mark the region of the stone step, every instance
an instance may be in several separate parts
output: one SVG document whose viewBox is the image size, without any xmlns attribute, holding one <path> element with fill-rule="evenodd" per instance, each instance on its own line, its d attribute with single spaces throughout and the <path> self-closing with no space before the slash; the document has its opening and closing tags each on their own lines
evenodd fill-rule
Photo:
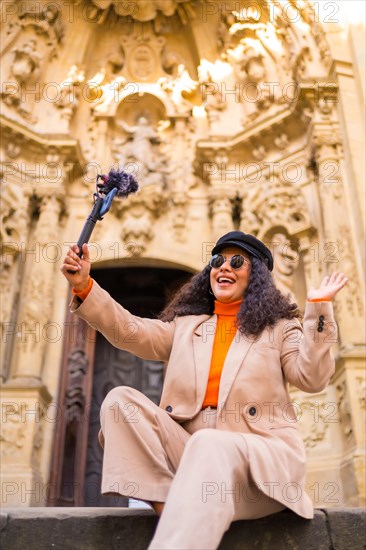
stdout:
<svg viewBox="0 0 366 550">
<path fill-rule="evenodd" d="M 153 511 L 127 508 L 11 508 L 1 510 L 0 535 L 0 550 L 146 550 L 154 532 L 158 519 Z M 286 510 L 277 514 L 256 520 L 234 522 L 220 544 L 219 550 L 362 550 L 366 548 L 365 541 L 366 511 L 362 509 L 318 509 L 313 520 L 306 520 Z"/>
</svg>

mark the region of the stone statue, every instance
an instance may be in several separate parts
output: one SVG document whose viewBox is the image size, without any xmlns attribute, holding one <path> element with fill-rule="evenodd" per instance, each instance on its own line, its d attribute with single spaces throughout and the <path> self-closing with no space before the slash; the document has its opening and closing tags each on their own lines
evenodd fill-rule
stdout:
<svg viewBox="0 0 366 550">
<path fill-rule="evenodd" d="M 157 172 L 165 172 L 164 160 L 159 160 L 158 153 L 154 150 L 154 146 L 160 144 L 161 140 L 158 132 L 153 129 L 148 119 L 143 116 L 139 116 L 134 126 L 130 126 L 123 121 L 119 121 L 115 124 L 120 128 L 128 135 L 127 140 L 122 141 L 116 137 L 114 141 L 114 150 L 115 156 L 119 162 L 137 164 L 137 176 L 141 182 L 141 185 L 148 185 L 154 183 L 158 180 L 161 181 L 161 175 Z"/>
</svg>

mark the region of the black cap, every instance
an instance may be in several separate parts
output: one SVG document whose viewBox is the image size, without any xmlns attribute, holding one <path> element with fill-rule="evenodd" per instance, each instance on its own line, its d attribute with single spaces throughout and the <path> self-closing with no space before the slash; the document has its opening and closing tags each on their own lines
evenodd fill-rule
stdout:
<svg viewBox="0 0 366 550">
<path fill-rule="evenodd" d="M 257 258 L 265 262 L 269 270 L 273 271 L 273 257 L 271 252 L 264 244 L 264 243 L 252 235 L 239 231 L 232 231 L 219 238 L 215 246 L 212 251 L 212 255 L 215 255 L 225 248 L 231 246 L 235 246 L 240 248 L 247 252 L 252 256 Z"/>
</svg>

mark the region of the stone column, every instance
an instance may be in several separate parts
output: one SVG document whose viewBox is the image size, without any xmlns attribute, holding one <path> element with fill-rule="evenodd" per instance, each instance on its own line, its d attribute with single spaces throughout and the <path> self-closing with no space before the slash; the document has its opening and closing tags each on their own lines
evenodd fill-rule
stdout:
<svg viewBox="0 0 366 550">
<path fill-rule="evenodd" d="M 365 505 L 365 464 L 362 456 L 365 443 L 365 407 L 359 392 L 360 388 L 365 386 L 365 372 L 364 368 L 365 352 L 365 319 L 363 299 L 363 284 L 358 275 L 357 262 L 357 249 L 350 229 L 352 225 L 342 182 L 340 162 L 340 139 L 334 126 L 319 125 L 314 136 L 316 160 L 318 168 L 318 179 L 324 229 L 325 244 L 326 248 L 323 260 L 326 266 L 326 273 L 336 270 L 346 273 L 350 280 L 347 286 L 337 297 L 334 302 L 335 311 L 340 335 L 336 374 L 334 380 L 336 391 L 339 421 L 343 444 L 343 457 L 341 465 L 341 476 L 348 481 L 344 485 L 345 491 L 345 505 L 360 506 Z"/>
<path fill-rule="evenodd" d="M 16 180 L 7 180 L 6 175 L 3 180 L 3 195 L 0 202 L 0 287 L 2 299 L 0 301 L 0 332 L 1 336 L 0 357 L 0 379 L 7 380 L 13 343 L 16 332 L 16 316 L 20 283 L 22 261 L 24 254 L 24 248 L 29 220 L 27 215 L 29 197 Z M 20 148 L 16 141 L 7 136 L 8 150 L 11 146 L 16 156 Z"/>
<path fill-rule="evenodd" d="M 55 258 L 59 250 L 58 240 L 59 220 L 61 205 L 58 196 L 54 193 L 43 196 L 41 200 L 39 217 L 34 232 L 32 247 L 25 251 L 25 261 L 16 339 L 13 354 L 10 377 L 3 386 L 1 392 L 2 431 L 0 448 L 2 469 L 1 484 L 2 505 L 7 506 L 43 506 L 47 499 L 47 488 L 41 474 L 41 453 L 45 423 L 55 421 L 47 407 L 52 398 L 42 382 L 42 370 L 45 349 L 48 343 L 58 341 L 63 329 L 52 322 L 51 317 L 56 262 Z"/>
<path fill-rule="evenodd" d="M 343 271 L 349 276 L 350 280 L 345 290 L 338 295 L 335 301 L 335 306 L 340 325 L 341 340 L 344 346 L 363 341 L 363 331 L 361 323 L 355 322 L 362 314 L 363 309 L 361 289 L 354 258 L 355 250 L 352 236 L 349 230 L 349 216 L 340 173 L 340 160 L 339 156 L 340 138 L 333 127 L 322 128 L 316 129 L 314 138 L 316 159 L 318 170 L 318 181 L 325 239 L 322 259 L 326 267 L 326 272 Z M 350 315 L 355 321 L 350 323 Z"/>
<path fill-rule="evenodd" d="M 18 328 L 17 339 L 14 352 L 13 367 L 11 374 L 11 379 L 31 385 L 34 383 L 38 384 L 41 379 L 42 363 L 45 349 L 47 342 L 52 342 L 60 327 L 54 327 L 50 318 L 53 302 L 53 288 L 56 264 L 55 256 L 59 250 L 58 246 L 58 227 L 61 204 L 56 195 L 42 197 L 39 217 L 34 234 L 33 248 L 29 248 L 25 265 L 25 276 L 21 292 L 20 311 L 18 318 Z"/>
<path fill-rule="evenodd" d="M 42 478 L 41 471 L 41 454 L 43 445 L 45 421 L 52 422 L 51 412 L 46 405 L 50 399 L 50 395 L 44 386 L 33 387 L 27 387 L 19 385 L 15 386 L 11 382 L 3 385 L 0 396 L 1 424 L 0 452 L 1 470 L 1 505 L 5 507 L 46 506 L 47 498 L 47 486 Z"/>
</svg>

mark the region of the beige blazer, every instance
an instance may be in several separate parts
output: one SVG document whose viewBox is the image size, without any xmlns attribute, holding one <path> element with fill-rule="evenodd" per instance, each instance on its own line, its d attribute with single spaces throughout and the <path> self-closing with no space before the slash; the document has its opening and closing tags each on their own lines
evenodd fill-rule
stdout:
<svg viewBox="0 0 366 550">
<path fill-rule="evenodd" d="M 315 393 L 325 388 L 334 372 L 335 364 L 330 348 L 337 338 L 337 327 L 333 317 L 333 311 L 331 302 L 307 303 L 303 326 L 296 320 L 281 320 L 272 328 L 266 328 L 258 339 L 246 338 L 238 331 L 226 357 L 220 383 L 217 420 L 217 429 L 244 433 L 250 460 L 251 476 L 261 491 L 305 518 L 313 517 L 312 503 L 305 491 L 305 448 L 296 424 L 296 411 L 290 399 L 287 387 L 289 383 L 306 392 Z M 79 307 L 74 298 L 70 309 L 99 331 L 115 346 L 145 359 L 165 361 L 166 365 L 164 384 L 160 406 L 178 422 L 193 418 L 201 409 L 206 390 L 217 318 L 215 314 L 180 317 L 171 322 L 136 317 L 128 312 L 94 281 L 92 291 Z"/>
</svg>

